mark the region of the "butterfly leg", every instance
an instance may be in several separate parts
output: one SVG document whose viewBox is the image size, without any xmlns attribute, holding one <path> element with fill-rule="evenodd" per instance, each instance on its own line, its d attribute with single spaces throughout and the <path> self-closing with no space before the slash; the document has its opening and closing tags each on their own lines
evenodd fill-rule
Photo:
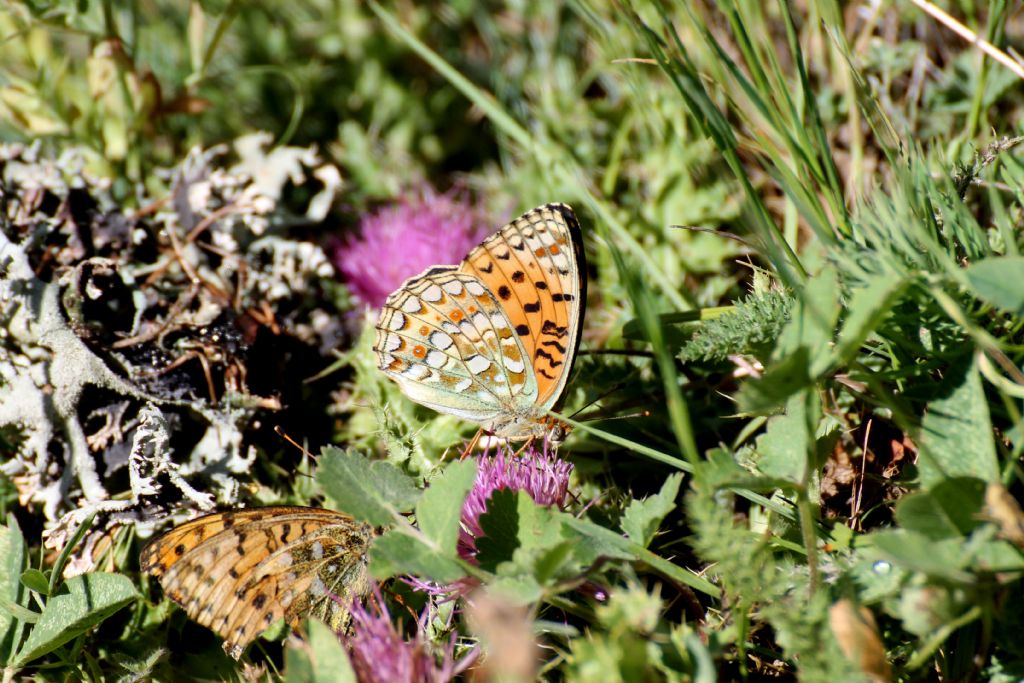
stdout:
<svg viewBox="0 0 1024 683">
<path fill-rule="evenodd" d="M 512 457 L 517 458 L 521 456 L 526 450 L 532 446 L 536 438 L 537 437 L 531 436 L 524 443 L 519 449 L 515 451 Z"/>
<path fill-rule="evenodd" d="M 463 460 L 469 456 L 474 451 L 483 435 L 485 430 L 482 426 L 478 430 L 467 446 L 462 452 L 459 459 Z"/>
</svg>

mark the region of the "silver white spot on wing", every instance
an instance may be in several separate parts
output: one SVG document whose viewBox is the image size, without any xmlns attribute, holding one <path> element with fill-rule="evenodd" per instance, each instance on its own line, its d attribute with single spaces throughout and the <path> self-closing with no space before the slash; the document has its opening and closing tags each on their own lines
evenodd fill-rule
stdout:
<svg viewBox="0 0 1024 683">
<path fill-rule="evenodd" d="M 441 300 L 443 296 L 443 292 L 436 284 L 432 284 L 423 291 L 421 295 L 424 300 L 431 303 L 437 302 Z"/>
<path fill-rule="evenodd" d="M 486 371 L 491 365 L 491 361 L 485 357 L 480 355 L 475 355 L 467 359 L 466 363 L 471 372 L 475 374 L 479 374 Z"/>
<path fill-rule="evenodd" d="M 514 360 L 507 356 L 503 356 L 503 364 L 508 370 L 514 373 L 519 373 L 524 371 L 525 367 L 525 363 L 521 360 Z"/>
<path fill-rule="evenodd" d="M 392 331 L 397 331 L 404 328 L 406 319 L 404 315 L 399 312 L 394 312 L 389 321 L 388 328 Z"/>
<path fill-rule="evenodd" d="M 449 348 L 454 343 L 451 337 L 443 332 L 439 331 L 434 331 L 429 337 L 429 341 L 431 345 L 443 351 Z"/>
<path fill-rule="evenodd" d="M 403 302 L 401 310 L 406 313 L 411 314 L 416 314 L 421 310 L 422 304 L 418 298 L 414 296 L 410 296 Z"/>
<path fill-rule="evenodd" d="M 434 368 L 440 368 L 444 366 L 448 358 L 446 354 L 436 350 L 430 350 L 425 359 L 426 364 Z"/>
<path fill-rule="evenodd" d="M 420 363 L 416 363 L 414 364 L 410 364 L 409 367 L 399 373 L 404 377 L 416 381 L 424 379 L 431 372 L 429 367 Z"/>
<path fill-rule="evenodd" d="M 461 294 L 463 290 L 463 286 L 461 282 L 457 280 L 452 280 L 441 285 L 444 291 L 452 295 L 457 295 Z"/>
<path fill-rule="evenodd" d="M 466 283 L 466 288 L 468 292 L 474 296 L 482 296 L 486 290 L 480 282 L 471 281 Z"/>
</svg>

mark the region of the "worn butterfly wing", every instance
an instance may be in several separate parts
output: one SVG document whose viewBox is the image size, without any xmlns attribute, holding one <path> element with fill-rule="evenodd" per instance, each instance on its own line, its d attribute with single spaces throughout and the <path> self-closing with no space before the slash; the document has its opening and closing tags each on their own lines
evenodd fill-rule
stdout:
<svg viewBox="0 0 1024 683">
<path fill-rule="evenodd" d="M 180 525 L 144 546 L 139 560 L 142 570 L 158 579 L 166 594 L 185 609 L 188 616 L 225 638 L 224 650 L 237 659 L 247 645 L 271 624 L 282 617 L 295 628 L 305 615 L 320 618 L 337 630 L 346 629 L 351 618 L 347 607 L 355 597 L 365 595 L 369 588 L 366 570 L 366 555 L 374 530 L 344 514 L 319 508 L 279 506 L 235 510 L 207 515 Z"/>
<path fill-rule="evenodd" d="M 581 310 L 585 296 L 585 280 L 580 270 L 584 258 L 578 223 L 569 206 L 552 203 L 524 214 L 476 247 L 460 266 L 436 266 L 405 282 L 385 303 L 378 322 L 375 349 L 379 366 L 411 399 L 436 410 L 479 422 L 498 436 L 514 439 L 542 436 L 547 430 L 547 412 L 561 396 L 579 343 Z"/>
</svg>

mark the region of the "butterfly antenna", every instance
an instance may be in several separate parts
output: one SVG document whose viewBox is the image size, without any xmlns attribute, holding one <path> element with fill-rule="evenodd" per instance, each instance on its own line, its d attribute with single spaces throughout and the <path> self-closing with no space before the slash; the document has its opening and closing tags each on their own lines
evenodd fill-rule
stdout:
<svg viewBox="0 0 1024 683">
<path fill-rule="evenodd" d="M 285 432 L 279 425 L 275 425 L 274 430 L 276 433 L 300 451 L 301 453 L 315 462 L 317 461 L 317 456 L 308 451 L 307 449 L 298 443 Z"/>
<path fill-rule="evenodd" d="M 575 419 L 580 413 L 601 401 L 626 386 L 633 378 L 638 371 L 634 369 L 626 378 L 614 385 L 609 389 L 586 404 L 569 416 L 569 419 Z"/>
<path fill-rule="evenodd" d="M 644 409 L 636 412 L 622 415 L 614 415 L 606 416 L 599 414 L 595 414 L 584 419 L 580 422 L 603 421 L 607 421 L 623 419 L 643 418 L 651 416 L 651 411 L 647 409 Z"/>
</svg>

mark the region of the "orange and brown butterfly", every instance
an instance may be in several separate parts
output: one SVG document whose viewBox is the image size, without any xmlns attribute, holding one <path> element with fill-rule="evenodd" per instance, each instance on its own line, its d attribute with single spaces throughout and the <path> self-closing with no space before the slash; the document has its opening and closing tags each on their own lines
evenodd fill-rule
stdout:
<svg viewBox="0 0 1024 683">
<path fill-rule="evenodd" d="M 379 368 L 395 381 L 408 398 L 440 412 L 452 414 L 478 423 L 498 438 L 520 440 L 547 436 L 557 441 L 564 435 L 564 426 L 550 420 L 548 413 L 562 396 L 579 345 L 586 294 L 586 266 L 580 227 L 573 210 L 565 204 L 551 203 L 527 212 L 484 240 L 457 266 L 435 266 L 406 281 L 385 303 L 379 317 L 374 347 Z"/>
<path fill-rule="evenodd" d="M 337 631 L 347 630 L 351 619 L 348 605 L 368 592 L 367 551 L 374 534 L 373 528 L 337 511 L 289 505 L 230 510 L 206 515 L 182 524 L 145 545 L 140 555 L 141 570 L 157 578 L 166 594 L 184 608 L 189 617 L 224 637 L 224 650 L 237 660 L 251 641 L 280 618 L 296 628 L 307 615 L 321 619 Z"/>
</svg>

